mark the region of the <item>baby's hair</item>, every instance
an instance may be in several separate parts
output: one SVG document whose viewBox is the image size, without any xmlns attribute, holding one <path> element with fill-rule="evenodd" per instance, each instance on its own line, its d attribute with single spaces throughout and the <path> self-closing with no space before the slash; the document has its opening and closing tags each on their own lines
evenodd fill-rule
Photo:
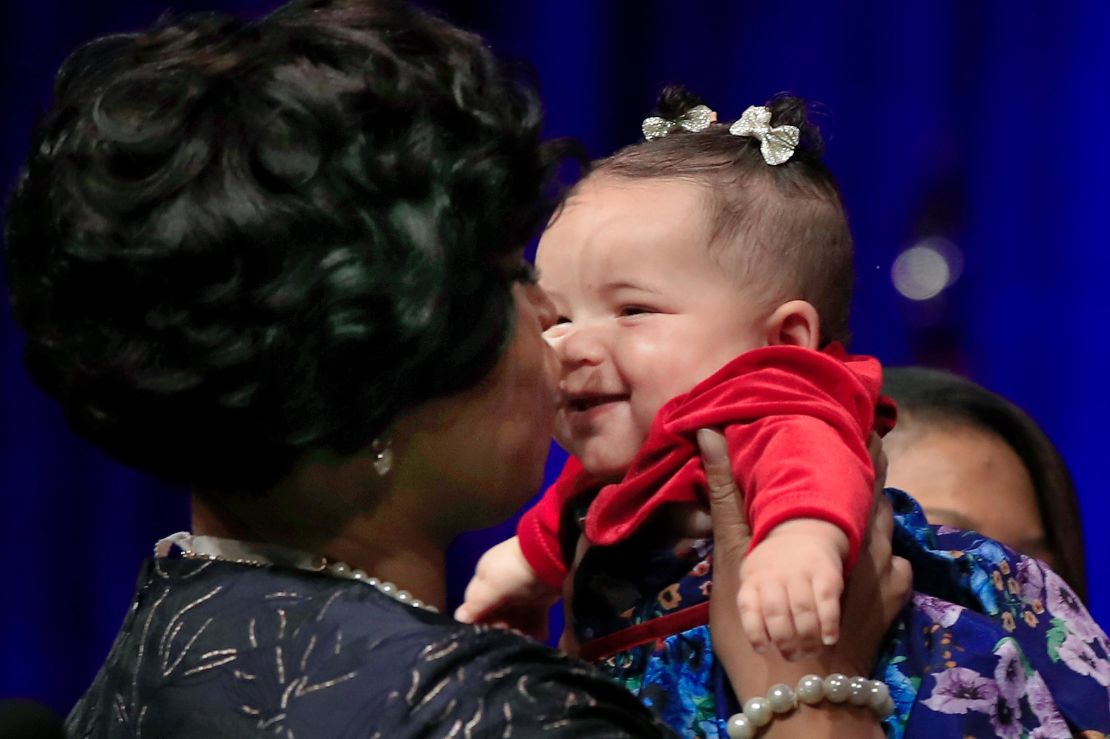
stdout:
<svg viewBox="0 0 1110 739">
<path fill-rule="evenodd" d="M 821 317 L 821 342 L 846 341 L 853 278 L 851 236 L 839 189 L 822 159 L 823 143 L 819 129 L 811 122 L 806 101 L 783 93 L 765 104 L 772 113 L 771 126 L 792 125 L 800 130 L 800 142 L 789 162 L 773 166 L 764 161 L 757 138 L 731 135 L 727 125 L 715 124 L 699 132 L 676 131 L 664 137 L 632 145 L 597 163 L 591 174 L 633 179 L 670 179 L 694 182 L 707 188 L 712 194 L 710 206 L 714 245 L 723 245 L 720 256 L 723 265 L 735 271 L 743 285 L 757 285 L 772 300 L 804 299 L 813 304 Z M 679 85 L 664 87 L 657 102 L 657 115 L 674 121 L 704 101 Z M 736 248 L 742 240 L 747 248 Z"/>
</svg>

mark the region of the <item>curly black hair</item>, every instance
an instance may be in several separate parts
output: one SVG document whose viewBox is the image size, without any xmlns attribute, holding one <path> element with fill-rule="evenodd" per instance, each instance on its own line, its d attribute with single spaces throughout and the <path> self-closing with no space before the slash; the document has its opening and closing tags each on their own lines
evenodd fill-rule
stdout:
<svg viewBox="0 0 1110 739">
<path fill-rule="evenodd" d="M 766 103 L 773 126 L 792 125 L 799 129 L 800 141 L 789 161 L 773 167 L 764 161 L 757 138 L 731 135 L 728 124 L 715 124 L 696 132 L 677 129 L 664 137 L 633 144 L 596 163 L 591 173 L 634 179 L 669 179 L 694 181 L 709 190 L 715 243 L 723 247 L 724 262 L 731 264 L 744 283 L 753 284 L 776 300 L 802 298 L 812 303 L 821 315 L 821 343 L 849 340 L 848 322 L 853 280 L 851 234 L 838 185 L 823 159 L 824 148 L 822 134 L 811 118 L 811 107 L 805 100 L 789 94 L 779 94 Z M 655 113 L 668 120 L 676 120 L 704 101 L 698 96 L 680 85 L 669 85 L 660 92 Z"/>
<path fill-rule="evenodd" d="M 218 491 L 262 491 L 281 478 L 309 448 L 352 454 L 385 430 L 403 409 L 475 384 L 493 367 L 510 335 L 515 255 L 549 213 L 550 184 L 563 148 L 541 142 L 539 102 L 530 84 L 495 58 L 479 39 L 402 2 L 390 0 L 301 0 L 253 23 L 218 13 L 162 21 L 146 32 L 100 38 L 75 51 L 58 74 L 53 105 L 40 124 L 6 213 L 7 258 L 15 316 L 27 334 L 25 360 L 38 385 L 60 401 L 72 426 L 117 459 L 162 476 Z"/>
</svg>

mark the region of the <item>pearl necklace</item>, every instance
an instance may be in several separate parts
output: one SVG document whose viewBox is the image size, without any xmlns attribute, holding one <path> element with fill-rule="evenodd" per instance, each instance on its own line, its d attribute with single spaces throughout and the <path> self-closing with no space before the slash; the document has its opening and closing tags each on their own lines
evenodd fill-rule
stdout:
<svg viewBox="0 0 1110 739">
<path fill-rule="evenodd" d="M 311 572 L 324 573 L 335 577 L 357 581 L 374 588 L 384 595 L 402 604 L 436 613 L 438 609 L 414 597 L 408 592 L 387 581 L 383 581 L 345 563 L 282 546 L 209 536 L 193 535 L 186 532 L 179 532 L 157 541 L 154 550 L 155 557 L 166 557 L 173 547 L 177 547 L 185 558 L 225 562 L 262 567 L 282 566 Z"/>
</svg>

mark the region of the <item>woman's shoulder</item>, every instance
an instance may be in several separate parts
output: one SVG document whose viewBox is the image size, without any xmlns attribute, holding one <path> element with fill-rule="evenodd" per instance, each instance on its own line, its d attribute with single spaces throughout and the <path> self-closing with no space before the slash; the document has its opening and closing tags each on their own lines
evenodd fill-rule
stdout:
<svg viewBox="0 0 1110 739">
<path fill-rule="evenodd" d="M 489 626 L 462 624 L 442 614 L 431 613 L 395 602 L 373 589 L 344 583 L 316 596 L 305 613 L 289 616 L 288 624 L 293 630 L 283 638 L 293 656 L 301 655 L 299 679 L 308 679 L 299 692 L 328 689 L 346 680 L 360 699 L 340 698 L 339 705 L 351 712 L 350 725 L 380 727 L 384 735 L 449 734 L 452 727 L 476 735 L 511 733 L 530 736 L 660 736 L 663 731 L 638 701 L 589 665 L 572 659 L 522 635 Z M 264 648 L 254 655 L 264 669 L 270 656 Z"/>
<path fill-rule="evenodd" d="M 117 726 L 120 735 L 184 736 L 182 726 L 206 736 L 242 736 L 261 729 L 296 736 L 366 736 L 368 727 L 384 736 L 439 735 L 457 724 L 461 733 L 501 735 L 510 725 L 515 735 L 562 736 L 572 732 L 603 736 L 664 736 L 638 701 L 586 665 L 567 658 L 530 639 L 498 629 L 460 624 L 447 617 L 402 604 L 363 584 L 304 573 L 187 561 L 156 561 L 148 565 L 126 624 L 95 684 L 70 718 L 71 735 L 116 736 L 99 728 Z"/>
</svg>

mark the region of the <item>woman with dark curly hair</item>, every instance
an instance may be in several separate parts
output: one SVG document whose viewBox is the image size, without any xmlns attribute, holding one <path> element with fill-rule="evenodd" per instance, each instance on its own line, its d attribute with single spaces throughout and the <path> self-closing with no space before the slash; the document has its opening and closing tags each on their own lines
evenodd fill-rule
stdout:
<svg viewBox="0 0 1110 739">
<path fill-rule="evenodd" d="M 72 427 L 120 460 L 192 488 L 194 533 L 166 537 L 143 568 L 130 612 L 97 679 L 68 718 L 67 733 L 82 737 L 351 736 L 667 736 L 634 697 L 583 665 L 507 631 L 459 624 L 444 615 L 444 547 L 455 534 L 504 518 L 539 487 L 557 401 L 555 360 L 540 333 L 556 319 L 520 248 L 542 219 L 559 147 L 541 143 L 536 97 L 501 68 L 477 38 L 393 0 L 304 0 L 252 24 L 220 15 L 199 15 L 92 42 L 69 58 L 8 208 L 6 242 L 14 312 L 27 334 L 26 362 L 37 383 L 61 402 Z M 870 613 L 866 623 L 821 658 L 820 668 L 865 671 L 909 584 L 890 570 L 890 516 L 879 516 L 868 558 L 880 577 L 853 576 L 845 609 Z M 803 709 L 776 723 L 775 731 L 821 736 L 882 734 L 867 708 Z M 749 695 L 806 667 L 755 655 L 742 641 L 723 639 L 720 654 Z M 719 542 L 744 542 L 726 462 L 711 433 L 706 454 Z M 723 633 L 739 632 L 736 608 L 722 607 L 713 616 Z M 737 562 L 721 555 L 722 578 L 735 573 Z"/>
</svg>

